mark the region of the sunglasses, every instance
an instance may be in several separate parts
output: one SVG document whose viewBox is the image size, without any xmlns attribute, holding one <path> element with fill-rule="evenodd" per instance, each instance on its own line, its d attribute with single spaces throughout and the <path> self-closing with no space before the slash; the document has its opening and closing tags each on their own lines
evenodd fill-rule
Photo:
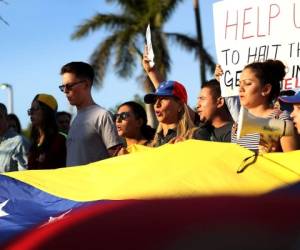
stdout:
<svg viewBox="0 0 300 250">
<path fill-rule="evenodd" d="M 41 108 L 40 107 L 37 107 L 33 108 L 29 108 L 27 111 L 27 112 L 29 116 L 33 114 L 33 112 L 37 111 Z"/>
<path fill-rule="evenodd" d="M 61 91 L 63 92 L 67 91 L 71 91 L 75 86 L 83 82 L 84 82 L 84 80 L 80 80 L 80 81 L 72 83 L 69 83 L 58 86 Z"/>
<path fill-rule="evenodd" d="M 122 112 L 120 113 L 114 114 L 113 118 L 115 122 L 116 121 L 120 121 L 125 120 L 129 117 L 130 117 L 130 113 L 128 112 Z"/>
</svg>

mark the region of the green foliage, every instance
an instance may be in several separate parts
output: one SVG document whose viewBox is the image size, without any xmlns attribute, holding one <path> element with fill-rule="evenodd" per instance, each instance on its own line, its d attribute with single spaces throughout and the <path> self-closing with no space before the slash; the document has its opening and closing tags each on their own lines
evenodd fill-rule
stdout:
<svg viewBox="0 0 300 250">
<path fill-rule="evenodd" d="M 144 48 L 144 43 L 146 27 L 150 23 L 152 34 L 152 40 L 155 57 L 156 65 L 162 76 L 166 78 L 167 74 L 170 70 L 170 57 L 167 42 L 169 40 L 178 44 L 188 52 L 198 53 L 198 43 L 197 39 L 184 34 L 176 33 L 167 33 L 163 31 L 164 25 L 170 18 L 176 8 L 183 0 L 106 0 L 107 3 L 117 3 L 122 11 L 118 14 L 108 13 L 98 13 L 78 26 L 72 35 L 72 39 L 81 39 L 93 32 L 99 31 L 101 29 L 105 29 L 111 32 L 106 38 L 98 44 L 90 59 L 92 65 L 96 72 L 96 86 L 101 86 L 108 66 L 114 56 L 113 65 L 118 76 L 125 78 L 131 77 L 137 65 L 141 63 L 142 52 Z M 204 63 L 210 66 L 213 73 L 214 67 L 214 63 L 210 55 L 203 49 L 205 61 Z"/>
<path fill-rule="evenodd" d="M 138 103 L 145 108 L 144 98 L 141 96 L 137 94 L 135 94 L 133 100 Z"/>
</svg>

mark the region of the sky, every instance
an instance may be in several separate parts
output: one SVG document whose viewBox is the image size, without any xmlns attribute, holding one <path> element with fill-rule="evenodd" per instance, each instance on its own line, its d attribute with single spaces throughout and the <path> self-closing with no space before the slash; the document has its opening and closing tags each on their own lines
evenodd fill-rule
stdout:
<svg viewBox="0 0 300 250">
<path fill-rule="evenodd" d="M 80 40 L 71 40 L 71 35 L 77 26 L 97 13 L 117 13 L 119 7 L 114 4 L 110 4 L 103 0 L 6 0 L 7 4 L 0 1 L 0 14 L 10 25 L 0 22 L 0 83 L 9 83 L 13 88 L 13 111 L 20 119 L 23 128 L 27 127 L 30 122 L 27 112 L 35 95 L 39 93 L 45 93 L 53 95 L 58 100 L 58 110 L 73 111 L 64 95 L 58 88 L 61 82 L 60 70 L 61 66 L 71 61 L 89 61 L 90 56 L 95 48 L 110 31 L 99 30 Z M 142 71 L 142 66 L 138 64 L 135 73 L 131 79 L 124 79 L 117 77 L 111 64 L 106 74 L 103 88 L 93 91 L 93 97 L 96 102 L 107 109 L 112 108 L 121 103 L 132 99 L 135 94 L 142 96 L 145 94 L 141 85 L 137 82 L 136 78 Z M 174 44 L 168 44 L 170 49 L 172 64 L 172 70 L 167 79 L 181 81 L 186 87 L 189 99 L 189 103 L 193 108 L 196 104 L 197 96 L 200 89 L 199 64 L 192 53 L 188 53 Z M 196 36 L 194 13 L 192 0 L 185 0 L 180 4 L 164 28 L 165 32 L 178 32 Z M 200 0 L 200 9 L 204 47 L 216 59 L 213 24 L 213 14 L 212 5 L 218 0 Z M 9 92 L 7 89 L 0 89 L 0 101 L 7 105 Z M 208 74 L 208 78 L 212 76 Z"/>
</svg>

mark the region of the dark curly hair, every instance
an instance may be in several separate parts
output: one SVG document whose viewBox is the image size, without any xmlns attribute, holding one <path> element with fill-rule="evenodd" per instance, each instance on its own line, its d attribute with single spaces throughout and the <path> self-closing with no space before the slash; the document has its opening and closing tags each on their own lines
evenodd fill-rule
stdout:
<svg viewBox="0 0 300 250">
<path fill-rule="evenodd" d="M 281 61 L 277 60 L 267 60 L 263 62 L 255 62 L 247 65 L 244 69 L 249 69 L 253 71 L 255 75 L 260 81 L 263 87 L 267 84 L 271 84 L 272 88 L 269 97 L 269 103 L 271 103 L 275 101 L 279 95 L 280 93 L 281 86 L 281 82 L 286 74 L 285 68 L 286 68 L 284 64 Z"/>
</svg>

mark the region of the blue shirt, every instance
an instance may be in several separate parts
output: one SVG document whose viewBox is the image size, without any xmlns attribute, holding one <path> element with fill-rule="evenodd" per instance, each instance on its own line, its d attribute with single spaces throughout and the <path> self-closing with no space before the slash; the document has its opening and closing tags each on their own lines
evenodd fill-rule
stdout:
<svg viewBox="0 0 300 250">
<path fill-rule="evenodd" d="M 20 135 L 12 129 L 8 129 L 0 138 L 0 173 L 5 172 L 23 170 L 27 169 L 28 160 L 27 156 L 29 148 L 29 143 L 24 137 Z"/>
</svg>

